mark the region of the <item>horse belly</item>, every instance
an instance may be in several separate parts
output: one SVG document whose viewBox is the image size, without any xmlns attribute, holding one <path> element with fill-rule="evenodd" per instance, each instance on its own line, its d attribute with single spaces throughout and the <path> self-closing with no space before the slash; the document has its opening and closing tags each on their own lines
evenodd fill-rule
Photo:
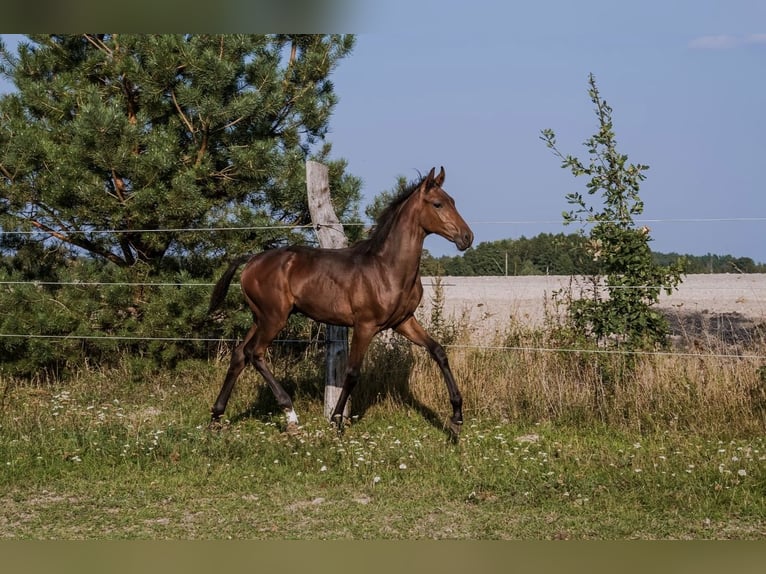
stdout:
<svg viewBox="0 0 766 574">
<path fill-rule="evenodd" d="M 297 288 L 293 292 L 295 310 L 319 322 L 345 326 L 352 326 L 354 322 L 354 312 L 346 291 L 330 279 L 320 277 Z"/>
<path fill-rule="evenodd" d="M 413 316 L 420 302 L 419 298 L 408 297 L 405 299 L 400 301 L 395 305 L 391 307 L 390 315 L 388 317 L 384 325 L 381 326 L 384 328 L 394 328 L 412 316 Z"/>
</svg>

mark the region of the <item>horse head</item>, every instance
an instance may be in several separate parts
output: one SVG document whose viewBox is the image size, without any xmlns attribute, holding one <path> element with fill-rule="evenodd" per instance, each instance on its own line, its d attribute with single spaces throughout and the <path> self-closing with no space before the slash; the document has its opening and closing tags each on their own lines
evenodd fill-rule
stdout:
<svg viewBox="0 0 766 574">
<path fill-rule="evenodd" d="M 474 237 L 473 232 L 456 209 L 454 200 L 442 187 L 445 177 L 445 172 L 442 166 L 439 173 L 435 176 L 435 168 L 431 169 L 427 176 L 422 181 L 417 192 L 420 202 L 420 210 L 419 219 L 421 227 L 428 233 L 435 233 L 454 243 L 462 251 L 466 250 L 473 242 Z"/>
</svg>

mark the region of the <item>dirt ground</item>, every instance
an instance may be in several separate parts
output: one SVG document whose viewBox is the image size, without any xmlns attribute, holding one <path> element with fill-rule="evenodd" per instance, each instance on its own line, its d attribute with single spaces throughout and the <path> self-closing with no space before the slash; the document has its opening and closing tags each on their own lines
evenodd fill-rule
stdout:
<svg viewBox="0 0 766 574">
<path fill-rule="evenodd" d="M 531 326 L 542 326 L 546 311 L 554 310 L 552 299 L 553 292 L 569 286 L 572 279 L 568 276 L 524 276 L 520 277 L 441 277 L 445 315 L 466 322 L 477 340 L 485 340 L 504 330 L 512 319 Z M 708 274 L 704 275 L 687 275 L 677 290 L 670 296 L 662 294 L 659 306 L 668 317 L 675 335 L 714 331 L 726 338 L 737 337 L 766 322 L 766 274 Z M 427 317 L 434 295 L 434 278 L 423 277 L 424 294 L 420 312 Z M 580 293 L 580 286 L 572 282 L 572 294 Z"/>
</svg>

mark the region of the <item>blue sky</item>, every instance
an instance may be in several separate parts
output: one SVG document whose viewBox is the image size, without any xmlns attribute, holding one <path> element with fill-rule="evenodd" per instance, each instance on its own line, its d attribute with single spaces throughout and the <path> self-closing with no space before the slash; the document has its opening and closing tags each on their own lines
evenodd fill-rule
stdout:
<svg viewBox="0 0 766 574">
<path fill-rule="evenodd" d="M 567 205 L 563 196 L 572 191 L 585 191 L 585 180 L 573 178 L 538 138 L 542 128 L 553 128 L 563 151 L 585 157 L 583 142 L 597 127 L 587 91 L 588 73 L 595 74 L 602 96 L 611 104 L 619 149 L 634 162 L 651 166 L 640 192 L 645 204 L 644 220 L 762 218 L 758 221 L 650 222 L 653 249 L 696 254 L 729 253 L 766 262 L 766 185 L 766 3 L 760 0 L 624 2 L 583 0 L 575 2 L 410 2 L 395 21 L 382 7 L 376 15 L 360 15 L 373 29 L 359 35 L 354 53 L 335 72 L 335 87 L 341 99 L 331 125 L 334 154 L 348 159 L 350 170 L 364 179 L 367 197 L 391 186 L 396 173 L 412 177 L 436 164 L 446 166 L 446 186 L 480 241 L 576 229 L 556 224 Z M 454 247 L 437 237 L 426 244 L 433 253 L 456 253 Z"/>
<path fill-rule="evenodd" d="M 445 1 L 364 3 L 354 15 L 350 31 L 359 31 L 354 52 L 333 73 L 340 101 L 331 120 L 332 156 L 347 158 L 350 171 L 364 180 L 364 202 L 393 186 L 398 175 L 414 178 L 434 166 L 444 165 L 447 176 L 444 188 L 454 196 L 458 207 L 475 232 L 477 242 L 578 229 L 560 225 L 566 193 L 585 190 L 585 180 L 572 177 L 538 138 L 542 128 L 553 128 L 562 151 L 586 158 L 582 142 L 597 129 L 587 91 L 588 73 L 595 74 L 601 94 L 612 107 L 618 148 L 634 162 L 651 166 L 640 192 L 648 220 L 655 250 L 697 254 L 732 254 L 766 262 L 766 195 L 763 182 L 766 151 L 766 3 L 761 0 L 616 2 L 589 0 L 574 2 Z M 456 248 L 441 238 L 428 238 L 426 247 L 436 255 L 457 253 Z"/>
</svg>

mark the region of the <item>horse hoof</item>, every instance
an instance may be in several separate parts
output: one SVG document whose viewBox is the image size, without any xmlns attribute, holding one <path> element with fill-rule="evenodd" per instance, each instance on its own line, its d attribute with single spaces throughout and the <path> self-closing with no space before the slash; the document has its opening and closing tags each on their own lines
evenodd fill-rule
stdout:
<svg viewBox="0 0 766 574">
<path fill-rule="evenodd" d="M 459 438 L 462 427 L 462 421 L 458 423 L 453 421 L 449 421 L 449 427 L 450 435 L 453 442 L 457 442 Z"/>
<path fill-rule="evenodd" d="M 331 419 L 331 424 L 340 435 L 343 431 L 344 427 L 344 417 L 341 415 L 334 415 Z"/>
<path fill-rule="evenodd" d="M 217 432 L 222 430 L 229 425 L 229 421 L 225 421 L 219 418 L 213 418 L 209 423 L 207 429 L 210 431 Z"/>
<path fill-rule="evenodd" d="M 286 434 L 291 437 L 299 436 L 301 430 L 299 425 L 295 422 L 289 422 L 286 427 Z"/>
</svg>

